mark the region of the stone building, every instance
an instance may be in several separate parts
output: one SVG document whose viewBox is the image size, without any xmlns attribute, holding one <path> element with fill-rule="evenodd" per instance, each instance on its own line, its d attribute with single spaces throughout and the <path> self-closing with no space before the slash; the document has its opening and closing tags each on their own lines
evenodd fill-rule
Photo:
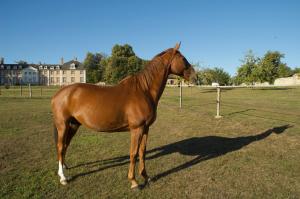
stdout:
<svg viewBox="0 0 300 199">
<path fill-rule="evenodd" d="M 66 85 L 79 82 L 86 83 L 86 71 L 81 63 L 75 59 L 68 62 L 64 63 L 62 59 L 60 64 L 5 64 L 3 58 L 1 58 L 0 67 L 0 85 L 12 85 L 25 84 L 48 85 Z"/>
</svg>

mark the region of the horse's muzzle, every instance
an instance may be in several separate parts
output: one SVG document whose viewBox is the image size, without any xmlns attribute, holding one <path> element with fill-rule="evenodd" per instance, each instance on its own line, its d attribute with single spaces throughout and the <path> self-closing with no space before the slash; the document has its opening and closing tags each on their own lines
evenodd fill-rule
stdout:
<svg viewBox="0 0 300 199">
<path fill-rule="evenodd" d="M 185 71 L 184 75 L 184 79 L 188 81 L 193 84 L 196 84 L 197 80 L 197 76 L 195 71 L 193 67 L 190 67 L 189 69 Z"/>
</svg>

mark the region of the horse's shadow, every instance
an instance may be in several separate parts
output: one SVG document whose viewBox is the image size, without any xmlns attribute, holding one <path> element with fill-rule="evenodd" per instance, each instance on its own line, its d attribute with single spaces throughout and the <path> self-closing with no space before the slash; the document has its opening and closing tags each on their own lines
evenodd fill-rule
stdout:
<svg viewBox="0 0 300 199">
<path fill-rule="evenodd" d="M 266 138 L 273 133 L 280 134 L 292 126 L 288 125 L 282 125 L 284 126 L 275 127 L 259 134 L 251 136 L 238 137 L 232 138 L 216 136 L 194 137 L 186 139 L 173 143 L 163 146 L 152 149 L 147 152 L 147 160 L 158 158 L 163 156 L 175 153 L 179 153 L 183 155 L 191 156 L 195 157 L 193 159 L 162 172 L 153 177 L 151 181 L 156 181 L 164 177 L 190 167 L 199 163 L 203 161 L 218 157 L 230 152 L 238 150 L 252 143 L 253 142 L 262 140 Z M 129 155 L 109 159 L 96 161 L 79 164 L 70 168 L 70 169 L 79 167 L 84 166 L 93 166 L 101 165 L 101 167 L 87 172 L 78 174 L 72 177 L 72 181 L 78 177 L 88 175 L 106 169 L 124 165 L 129 163 Z"/>
</svg>

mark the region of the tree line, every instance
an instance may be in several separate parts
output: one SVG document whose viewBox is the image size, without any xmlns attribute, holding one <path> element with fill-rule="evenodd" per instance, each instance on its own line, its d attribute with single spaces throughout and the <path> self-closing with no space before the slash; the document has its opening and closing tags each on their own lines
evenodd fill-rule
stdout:
<svg viewBox="0 0 300 199">
<path fill-rule="evenodd" d="M 222 67 L 204 68 L 197 64 L 193 64 L 197 71 L 197 84 L 202 85 L 210 85 L 214 82 L 218 83 L 221 85 L 239 85 L 243 83 L 251 85 L 257 82 L 269 82 L 270 84 L 274 83 L 276 78 L 284 77 L 288 77 L 296 73 L 300 73 L 300 68 L 292 69 L 282 62 L 285 55 L 277 51 L 269 51 L 261 58 L 255 56 L 252 50 L 249 50 L 241 61 L 242 63 L 237 69 L 236 75 L 232 78 Z M 94 53 L 88 52 L 84 60 L 83 64 L 86 70 L 87 78 L 87 82 L 91 83 L 104 82 L 111 84 L 115 84 L 125 77 L 134 74 L 143 69 L 148 62 L 148 60 L 144 60 L 138 57 L 134 52 L 132 46 L 127 44 L 121 45 L 116 44 L 112 49 L 111 55 L 108 56 L 103 53 Z"/>
<path fill-rule="evenodd" d="M 86 70 L 87 80 L 90 83 L 105 82 L 109 84 L 115 84 L 126 76 L 134 74 L 141 70 L 147 62 L 147 60 L 144 60 L 136 56 L 131 46 L 127 44 L 123 45 L 116 44 L 112 49 L 111 56 L 108 56 L 102 53 L 94 53 L 88 52 L 84 61 L 83 64 Z"/>
</svg>

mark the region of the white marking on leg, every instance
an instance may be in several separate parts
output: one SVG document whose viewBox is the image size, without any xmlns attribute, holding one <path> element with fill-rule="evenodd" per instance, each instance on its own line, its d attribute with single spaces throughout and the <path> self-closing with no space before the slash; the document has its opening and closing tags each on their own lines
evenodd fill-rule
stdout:
<svg viewBox="0 0 300 199">
<path fill-rule="evenodd" d="M 60 177 L 60 183 L 64 185 L 68 184 L 67 183 L 66 177 L 64 175 L 63 170 L 63 166 L 61 162 L 62 161 L 59 161 L 59 165 L 58 174 Z"/>
</svg>

